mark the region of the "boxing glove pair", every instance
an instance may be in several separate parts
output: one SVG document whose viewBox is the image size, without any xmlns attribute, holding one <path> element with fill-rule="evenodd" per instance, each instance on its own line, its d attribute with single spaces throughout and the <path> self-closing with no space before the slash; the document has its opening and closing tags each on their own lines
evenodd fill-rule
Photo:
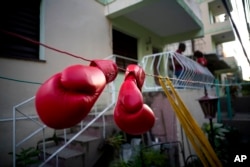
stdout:
<svg viewBox="0 0 250 167">
<path fill-rule="evenodd" d="M 69 128 L 77 124 L 86 117 L 107 84 L 113 81 L 116 77 L 118 72 L 117 66 L 112 60 L 92 60 L 89 66 L 81 65 L 73 65 L 68 67 L 61 72 L 54 75 L 48 79 L 45 83 L 41 85 L 36 94 L 35 105 L 38 114 L 43 123 L 52 128 L 59 129 Z M 152 128 L 155 120 L 153 111 L 145 104 L 143 102 L 143 98 L 141 92 L 145 77 L 145 74 L 142 68 L 137 65 L 129 65 L 126 70 L 124 82 L 121 86 L 114 112 L 114 118 L 115 122 L 119 128 L 129 134 L 136 135 L 144 133 Z"/>
</svg>

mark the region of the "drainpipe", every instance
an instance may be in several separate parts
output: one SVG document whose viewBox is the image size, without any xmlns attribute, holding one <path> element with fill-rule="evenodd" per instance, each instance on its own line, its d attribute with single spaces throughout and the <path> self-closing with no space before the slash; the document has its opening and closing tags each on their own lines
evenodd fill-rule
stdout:
<svg viewBox="0 0 250 167">
<path fill-rule="evenodd" d="M 191 39 L 191 45 L 193 54 L 195 51 L 195 43 L 194 39 Z"/>
</svg>

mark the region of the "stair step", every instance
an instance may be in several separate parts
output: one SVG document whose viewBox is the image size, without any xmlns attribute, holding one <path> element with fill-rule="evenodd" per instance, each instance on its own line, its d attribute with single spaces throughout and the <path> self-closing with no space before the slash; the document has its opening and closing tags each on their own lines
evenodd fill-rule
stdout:
<svg viewBox="0 0 250 167">
<path fill-rule="evenodd" d="M 105 130 L 105 133 L 109 135 L 114 129 L 117 129 L 116 125 L 112 122 L 107 122 L 104 124 L 101 122 L 95 122 L 92 124 L 87 128 L 86 129 L 82 134 L 83 135 L 92 136 L 100 138 L 102 135 L 103 137 L 103 130 Z M 81 130 L 81 128 L 84 128 L 89 122 L 84 121 L 84 122 L 81 123 L 83 124 L 79 124 L 71 128 L 71 132 L 77 132 Z"/>
<path fill-rule="evenodd" d="M 84 159 L 85 155 L 84 152 L 70 148 L 66 147 L 57 154 L 58 158 L 58 162 L 56 159 L 56 157 L 52 158 L 47 164 L 48 165 L 54 166 L 67 167 L 84 166 Z M 60 146 L 56 146 L 50 147 L 46 149 L 46 153 L 47 155 L 51 155 L 57 151 L 62 145 L 58 145 Z"/>
<path fill-rule="evenodd" d="M 65 147 L 67 148 L 65 148 L 58 153 L 58 157 L 64 159 L 68 159 L 73 157 L 82 156 L 83 154 L 83 152 L 76 150 L 72 149 Z M 53 146 L 55 147 L 50 147 L 46 149 L 46 153 L 51 155 L 52 154 L 60 148 L 62 146 Z"/>
<path fill-rule="evenodd" d="M 234 115 L 232 116 L 232 120 L 243 121 L 250 121 L 250 113 L 243 113 L 238 112 L 234 113 Z M 226 113 L 222 113 L 222 119 L 225 120 L 230 120 L 230 118 L 228 118 L 228 114 Z"/>
<path fill-rule="evenodd" d="M 88 127 L 97 127 L 95 128 L 103 127 L 103 125 L 108 126 L 113 126 L 114 124 L 115 123 L 108 122 L 107 121 L 104 125 L 103 122 L 95 122 Z M 85 126 L 90 122 L 83 121 L 82 124 L 84 126 Z"/>
<path fill-rule="evenodd" d="M 83 166 L 87 167 L 91 167 L 94 162 L 100 157 L 101 153 L 98 149 L 99 146 L 103 139 L 101 137 L 97 136 L 85 135 L 82 134 L 75 139 L 74 139 L 72 143 L 67 146 L 67 148 L 70 148 L 74 150 L 77 150 L 84 154 L 84 164 Z M 76 135 L 73 133 L 66 135 L 66 139 L 69 140 Z M 63 134 L 62 136 L 58 136 L 64 138 Z M 75 154 L 74 156 L 76 156 Z"/>
<path fill-rule="evenodd" d="M 105 115 L 104 113 L 104 118 L 105 122 L 114 122 L 113 115 L 114 114 L 109 114 Z M 96 119 L 96 115 L 94 114 L 90 114 L 85 118 L 84 118 L 83 122 L 89 122 L 93 120 L 95 117 Z M 103 122 L 103 117 L 102 116 L 98 118 L 95 122 Z"/>
<path fill-rule="evenodd" d="M 84 135 L 80 135 L 74 140 L 80 142 L 85 142 L 83 143 L 97 140 L 100 138 L 94 136 Z M 76 135 L 73 133 L 71 133 L 66 135 L 66 139 L 69 140 L 74 136 Z M 58 137 L 64 138 L 64 136 L 62 135 Z"/>
</svg>

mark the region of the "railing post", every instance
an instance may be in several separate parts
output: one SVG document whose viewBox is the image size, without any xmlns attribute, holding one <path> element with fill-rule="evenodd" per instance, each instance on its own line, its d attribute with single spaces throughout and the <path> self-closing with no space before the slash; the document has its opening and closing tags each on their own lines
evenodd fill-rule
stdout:
<svg viewBox="0 0 250 167">
<path fill-rule="evenodd" d="M 231 101 L 232 103 L 230 93 L 230 88 L 228 84 L 228 82 L 226 79 L 225 83 L 226 81 L 226 92 L 227 100 L 227 104 L 228 118 L 230 118 L 231 121 L 232 118 L 232 108 Z"/>
<path fill-rule="evenodd" d="M 12 148 L 13 147 L 12 151 L 13 155 L 13 167 L 17 166 L 16 165 L 16 111 L 14 106 L 13 109 L 13 141 L 12 146 L 13 144 Z"/>
<path fill-rule="evenodd" d="M 221 117 L 221 105 L 220 96 L 219 83 L 218 79 L 215 79 L 216 93 L 217 97 L 220 97 L 218 98 L 217 107 L 217 122 L 220 123 L 221 123 L 222 118 Z"/>
</svg>

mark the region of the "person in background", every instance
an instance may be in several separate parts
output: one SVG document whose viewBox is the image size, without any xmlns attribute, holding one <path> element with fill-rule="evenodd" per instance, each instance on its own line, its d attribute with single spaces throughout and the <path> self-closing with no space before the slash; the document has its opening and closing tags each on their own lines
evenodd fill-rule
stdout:
<svg viewBox="0 0 250 167">
<path fill-rule="evenodd" d="M 177 53 L 182 54 L 186 49 L 186 45 L 183 43 L 179 43 L 178 49 L 176 51 Z"/>
<path fill-rule="evenodd" d="M 207 66 L 207 62 L 206 58 L 205 58 L 203 53 L 200 51 L 198 50 L 194 52 L 194 58 L 196 59 L 196 63 L 197 62 L 203 66 L 206 67 Z"/>
<path fill-rule="evenodd" d="M 182 71 L 182 67 L 176 59 L 175 57 L 173 61 L 174 61 L 175 73 L 175 75 L 178 79 Z M 179 43 L 178 47 L 176 51 L 176 53 L 182 54 L 186 49 L 186 45 L 183 43 Z"/>
</svg>

